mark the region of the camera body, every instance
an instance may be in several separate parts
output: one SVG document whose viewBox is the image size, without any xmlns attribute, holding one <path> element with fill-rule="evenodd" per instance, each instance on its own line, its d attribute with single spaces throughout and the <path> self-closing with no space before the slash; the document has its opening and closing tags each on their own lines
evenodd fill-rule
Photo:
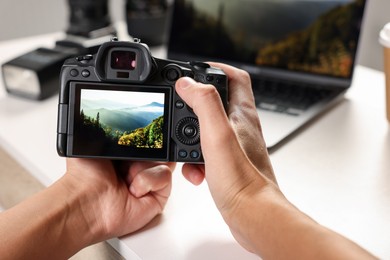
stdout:
<svg viewBox="0 0 390 260">
<path fill-rule="evenodd" d="M 215 85 L 226 111 L 228 103 L 228 82 L 227 77 L 222 70 L 201 62 L 184 62 L 159 59 L 152 56 L 147 46 L 138 41 L 132 42 L 121 42 L 114 40 L 103 44 L 95 55 L 86 55 L 66 60 L 62 68 L 60 78 L 61 84 L 58 111 L 57 142 L 57 151 L 60 156 L 100 158 L 187 162 L 202 163 L 203 159 L 200 143 L 200 133 L 198 119 L 192 110 L 177 94 L 175 90 L 175 83 L 177 79 L 183 76 L 193 77 L 195 81 Z"/>
</svg>

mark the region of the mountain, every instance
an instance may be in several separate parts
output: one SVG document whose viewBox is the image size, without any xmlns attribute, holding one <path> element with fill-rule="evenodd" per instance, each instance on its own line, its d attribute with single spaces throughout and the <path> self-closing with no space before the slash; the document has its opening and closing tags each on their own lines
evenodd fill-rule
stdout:
<svg viewBox="0 0 390 260">
<path fill-rule="evenodd" d="M 154 102 L 153 103 L 143 106 L 129 108 L 113 109 L 100 108 L 94 109 L 85 108 L 83 111 L 84 115 L 96 119 L 99 112 L 99 123 L 114 130 L 117 130 L 121 132 L 129 132 L 135 129 L 139 128 L 144 127 L 152 122 L 156 118 L 163 115 L 164 110 L 162 105 L 158 103 Z"/>
<path fill-rule="evenodd" d="M 97 109 L 104 108 L 112 110 L 113 109 L 118 109 L 129 108 L 129 104 L 124 103 L 120 103 L 116 101 L 108 100 L 104 99 L 94 100 L 83 99 L 81 102 L 81 109 Z"/>
<path fill-rule="evenodd" d="M 162 104 L 157 102 L 153 102 L 148 105 L 145 106 L 148 106 L 163 107 L 164 107 L 164 104 Z"/>
<path fill-rule="evenodd" d="M 154 112 L 159 113 L 163 112 L 164 108 L 164 105 L 160 103 L 156 102 L 152 102 L 152 103 L 146 105 L 134 107 L 122 109 L 122 111 L 128 111 L 126 112 L 133 111 L 137 111 L 150 112 Z"/>
<path fill-rule="evenodd" d="M 118 143 L 120 145 L 135 147 L 140 148 L 163 148 L 163 127 L 164 123 L 163 116 L 160 116 L 152 121 L 152 122 L 143 128 L 139 128 L 135 130 L 128 134 L 124 134 L 119 138 Z"/>
<path fill-rule="evenodd" d="M 290 34 L 280 40 L 259 48 L 256 60 L 257 65 L 269 65 L 281 68 L 288 68 L 292 70 L 304 71 L 308 71 L 321 74 L 326 74 L 339 77 L 349 77 L 353 63 L 353 53 L 357 46 L 358 23 L 353 21 L 358 21 L 361 16 L 361 10 L 362 0 L 356 0 L 351 3 L 336 7 L 325 13 L 307 28 Z"/>
<path fill-rule="evenodd" d="M 260 39 L 265 41 L 269 39 L 281 38 L 291 31 L 301 30 L 308 27 L 312 23 L 322 14 L 325 13 L 335 7 L 353 1 L 348 0 L 300 1 L 254 1 L 250 0 L 242 1 L 228 1 L 222 0 L 221 4 L 225 5 L 224 23 L 230 33 L 234 37 L 243 28 L 251 35 L 257 35 Z M 245 43 L 236 43 L 240 45 Z"/>
</svg>

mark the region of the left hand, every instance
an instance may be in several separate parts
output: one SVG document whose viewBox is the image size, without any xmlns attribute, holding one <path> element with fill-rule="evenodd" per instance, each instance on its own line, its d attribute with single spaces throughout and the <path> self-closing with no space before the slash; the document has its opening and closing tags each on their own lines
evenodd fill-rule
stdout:
<svg viewBox="0 0 390 260">
<path fill-rule="evenodd" d="M 140 229 L 148 223 L 156 216 L 162 212 L 166 204 L 171 191 L 171 174 L 175 167 L 176 163 L 138 162 L 122 161 L 117 164 L 109 160 L 83 159 L 67 158 L 67 174 L 64 176 L 70 193 L 80 192 L 80 203 L 86 219 L 87 225 L 90 225 L 93 232 L 94 240 L 99 241 L 114 237 L 122 236 Z"/>
</svg>

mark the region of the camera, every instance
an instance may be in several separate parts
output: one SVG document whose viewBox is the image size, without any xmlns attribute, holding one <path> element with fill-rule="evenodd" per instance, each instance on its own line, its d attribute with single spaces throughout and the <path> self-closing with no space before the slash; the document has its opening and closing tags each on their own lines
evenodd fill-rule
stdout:
<svg viewBox="0 0 390 260">
<path fill-rule="evenodd" d="M 225 109 L 228 105 L 228 79 L 222 70 L 201 62 L 184 62 L 160 59 L 152 56 L 148 47 L 137 39 L 133 42 L 122 42 L 114 39 L 103 44 L 95 55 L 84 55 L 66 60 L 61 70 L 60 79 L 61 84 L 59 98 L 57 136 L 57 151 L 60 156 L 98 158 L 167 161 L 202 163 L 203 159 L 200 143 L 200 132 L 198 119 L 192 110 L 177 94 L 174 87 L 176 80 L 183 76 L 191 77 L 196 81 L 214 85 L 220 96 Z"/>
<path fill-rule="evenodd" d="M 109 7 L 108 0 L 68 0 L 69 12 L 70 13 L 69 20 L 69 25 L 66 32 L 69 35 L 73 35 L 90 39 L 98 38 L 103 35 L 115 34 L 115 30 L 111 22 L 109 11 Z"/>
<path fill-rule="evenodd" d="M 166 43 L 167 33 L 170 21 L 169 21 L 171 9 L 170 5 L 167 0 L 126 0 L 126 11 L 125 15 L 128 33 L 133 37 L 140 38 L 150 46 L 158 46 Z"/>
</svg>

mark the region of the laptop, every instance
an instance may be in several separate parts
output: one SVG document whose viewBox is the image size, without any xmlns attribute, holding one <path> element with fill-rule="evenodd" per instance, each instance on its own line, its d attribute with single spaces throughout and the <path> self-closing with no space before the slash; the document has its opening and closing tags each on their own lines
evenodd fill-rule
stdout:
<svg viewBox="0 0 390 260">
<path fill-rule="evenodd" d="M 176 0 L 173 8 L 171 29 L 169 35 L 167 55 L 169 59 L 179 60 L 218 61 L 244 69 L 251 75 L 253 90 L 265 140 L 269 150 L 280 145 L 305 125 L 343 99 L 343 95 L 351 85 L 355 61 L 365 6 L 365 0 L 218 0 Z"/>
</svg>

